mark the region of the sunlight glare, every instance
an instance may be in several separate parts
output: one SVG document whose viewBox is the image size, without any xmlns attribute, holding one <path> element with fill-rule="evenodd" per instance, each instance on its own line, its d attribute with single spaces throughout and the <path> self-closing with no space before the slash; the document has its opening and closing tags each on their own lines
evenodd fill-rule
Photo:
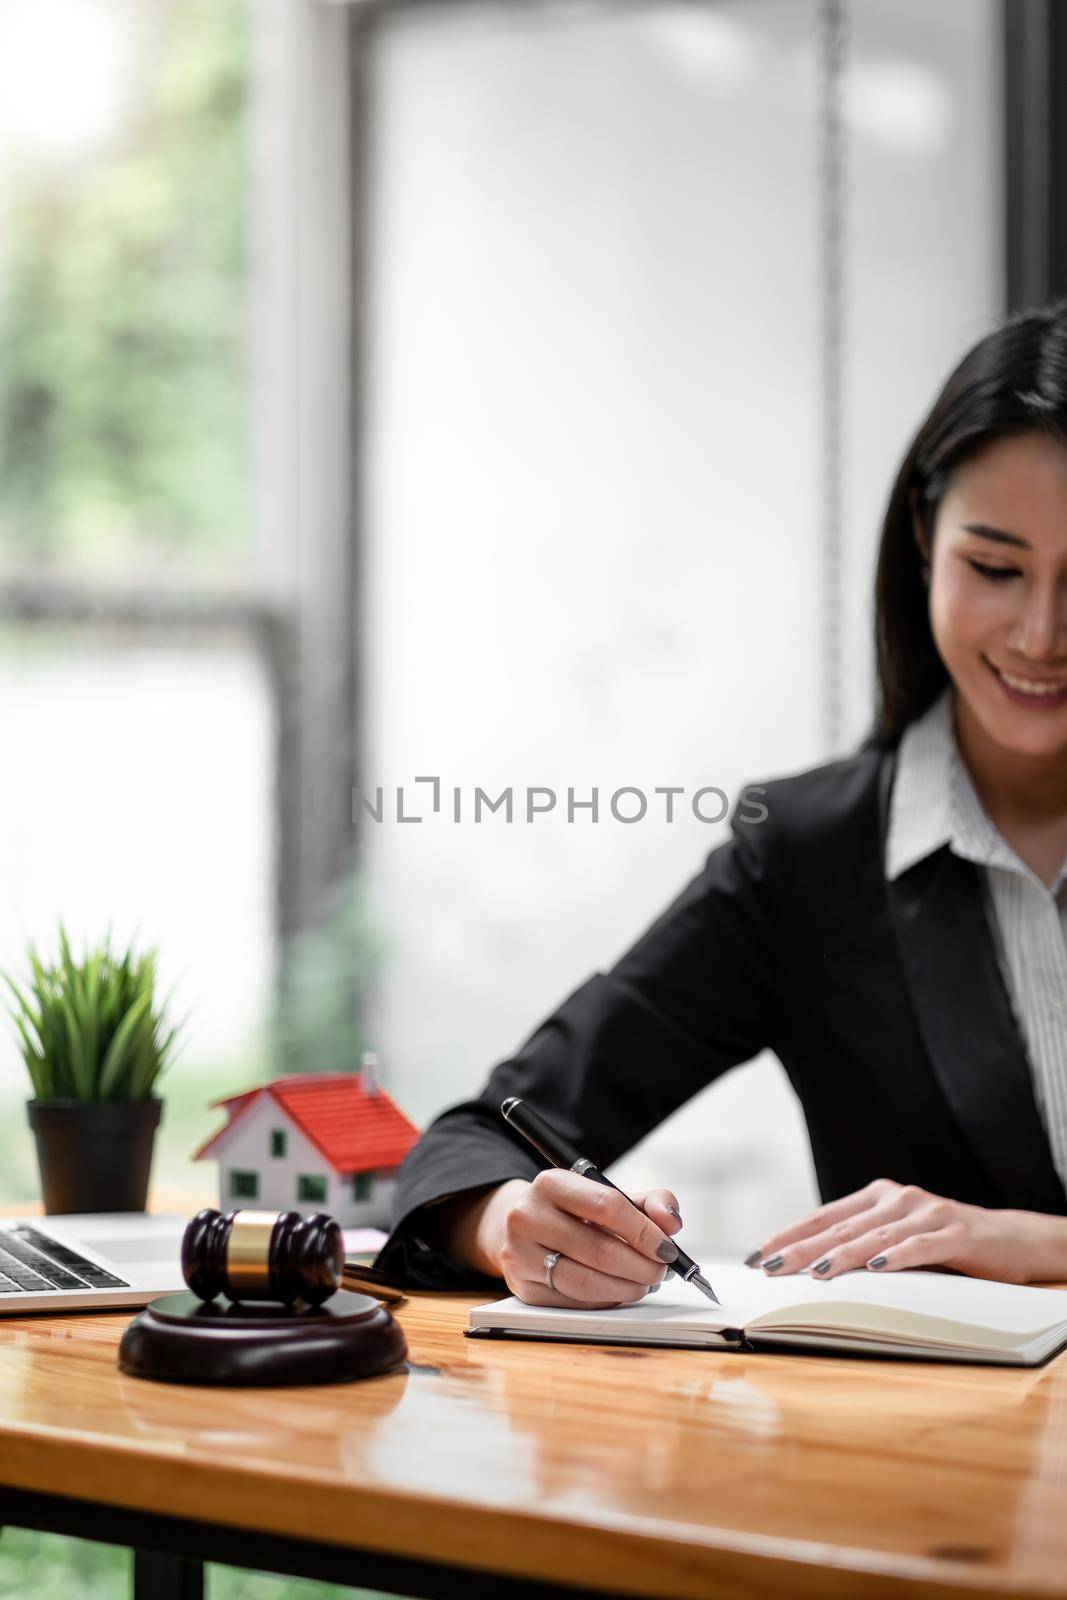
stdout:
<svg viewBox="0 0 1067 1600">
<path fill-rule="evenodd" d="M 41 150 L 56 155 L 75 154 L 100 145 L 115 129 L 121 105 L 123 50 L 119 18 L 114 9 L 95 0 L 6 0 L 0 14 L 0 123 L 5 141 L 20 150 Z"/>
</svg>

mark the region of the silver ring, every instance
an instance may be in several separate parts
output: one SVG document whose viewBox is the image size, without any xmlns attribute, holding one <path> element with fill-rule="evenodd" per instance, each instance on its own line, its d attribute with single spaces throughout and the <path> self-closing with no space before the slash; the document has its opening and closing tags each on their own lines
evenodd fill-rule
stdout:
<svg viewBox="0 0 1067 1600">
<path fill-rule="evenodd" d="M 552 1273 L 560 1258 L 559 1252 L 549 1252 L 544 1256 L 543 1263 L 545 1271 L 545 1280 L 546 1284 L 550 1289 L 554 1290 L 555 1288 L 552 1277 Z"/>
</svg>

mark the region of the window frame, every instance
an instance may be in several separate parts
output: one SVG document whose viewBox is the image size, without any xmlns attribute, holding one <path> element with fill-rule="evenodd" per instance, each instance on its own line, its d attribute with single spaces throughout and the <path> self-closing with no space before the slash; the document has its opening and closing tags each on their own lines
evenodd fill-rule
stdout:
<svg viewBox="0 0 1067 1600">
<path fill-rule="evenodd" d="M 358 254 L 353 244 L 347 181 L 351 154 L 348 61 L 349 20 L 343 7 L 326 7 L 317 0 L 259 0 L 249 7 L 249 301 L 251 316 L 249 379 L 253 424 L 251 567 L 241 587 L 144 589 L 115 582 L 92 585 L 62 566 L 44 575 L 0 577 L 0 619 L 31 630 L 38 624 L 125 630 L 162 643 L 244 632 L 265 665 L 274 724 L 274 933 L 280 941 L 319 921 L 352 864 L 355 833 L 350 803 L 324 807 L 325 820 L 304 804 L 309 792 L 349 794 L 355 783 L 359 630 L 351 625 L 357 606 L 354 442 L 350 425 L 355 375 L 352 343 L 337 334 L 351 323 L 350 306 L 357 296 L 348 276 Z"/>
</svg>

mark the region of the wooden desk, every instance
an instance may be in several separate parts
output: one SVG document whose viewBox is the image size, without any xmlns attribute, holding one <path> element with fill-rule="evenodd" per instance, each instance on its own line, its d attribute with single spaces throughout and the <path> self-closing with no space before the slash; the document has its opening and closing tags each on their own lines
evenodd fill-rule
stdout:
<svg viewBox="0 0 1067 1600">
<path fill-rule="evenodd" d="M 470 1296 L 415 1295 L 399 1310 L 412 1354 L 406 1371 L 348 1386 L 303 1390 L 217 1391 L 150 1384 L 120 1375 L 115 1357 L 126 1313 L 0 1321 L 0 1520 L 127 1543 L 140 1550 L 139 1593 L 195 1594 L 198 1560 L 215 1559 L 428 1597 L 560 1594 L 560 1586 L 669 1600 L 729 1600 L 786 1595 L 811 1600 L 890 1597 L 1067 1595 L 1067 1355 L 1037 1372 L 820 1357 L 502 1343 L 462 1338 Z"/>
</svg>

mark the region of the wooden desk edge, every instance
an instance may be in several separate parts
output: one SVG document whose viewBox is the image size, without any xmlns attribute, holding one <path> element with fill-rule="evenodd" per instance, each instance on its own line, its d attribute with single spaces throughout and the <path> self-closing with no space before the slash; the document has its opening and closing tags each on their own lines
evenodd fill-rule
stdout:
<svg viewBox="0 0 1067 1600">
<path fill-rule="evenodd" d="M 487 1573 L 661 1600 L 825 1600 L 957 1600 L 993 1595 L 1003 1600 L 1044 1600 L 1067 1593 L 1062 1583 L 1013 1578 L 1009 1572 L 972 1563 L 685 1524 L 673 1525 L 583 1510 L 584 1520 L 556 1520 L 551 1510 L 542 1514 L 395 1488 L 381 1489 L 305 1474 L 315 1493 L 314 1532 L 307 1525 L 301 1470 L 249 1463 L 233 1466 L 176 1442 L 93 1439 L 74 1429 L 14 1423 L 0 1429 L 0 1499 L 4 1488 L 193 1523 L 248 1535 L 272 1535 L 359 1552 L 445 1564 Z M 431 1295 L 412 1290 L 406 1310 L 434 1304 L 467 1308 L 485 1298 L 480 1294 Z M 204 1472 L 211 1475 L 210 1514 L 205 1514 Z"/>
<path fill-rule="evenodd" d="M 550 1514 L 525 1513 L 397 1491 L 315 1483 L 315 1529 L 307 1528 L 292 1476 L 205 1462 L 178 1450 L 160 1459 L 157 1449 L 110 1448 L 69 1431 L 5 1430 L 0 1486 L 116 1508 L 193 1521 L 245 1533 L 263 1533 L 352 1548 L 355 1561 L 361 1549 L 510 1576 L 666 1600 L 735 1600 L 739 1596 L 802 1600 L 892 1600 L 961 1600 L 965 1596 L 995 1595 L 1004 1600 L 1046 1600 L 1062 1588 L 1005 1583 L 998 1575 L 964 1563 L 882 1555 L 711 1528 L 635 1529 L 632 1519 L 557 1522 Z M 198 1467 L 211 1470 L 211 1515 L 206 1517 Z"/>
</svg>

